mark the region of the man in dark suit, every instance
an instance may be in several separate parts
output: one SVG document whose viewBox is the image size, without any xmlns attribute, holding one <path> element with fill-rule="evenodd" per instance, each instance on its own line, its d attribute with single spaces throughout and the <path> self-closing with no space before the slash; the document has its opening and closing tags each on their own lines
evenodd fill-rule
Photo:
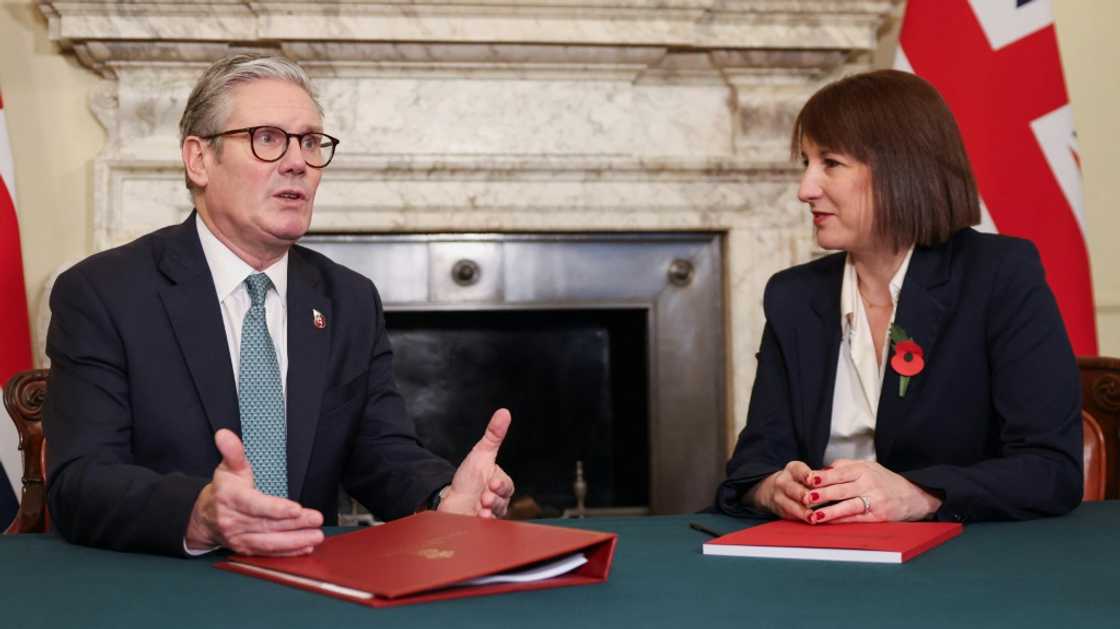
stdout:
<svg viewBox="0 0 1120 629">
<path fill-rule="evenodd" d="M 195 555 L 218 546 L 256 555 L 309 553 L 323 538 L 320 526 L 335 523 L 339 484 L 379 517 L 391 520 L 425 508 L 488 517 L 504 515 L 514 484 L 494 461 L 511 419 L 505 410 L 496 411 L 482 439 L 457 469 L 420 446 L 392 377 L 391 353 L 378 292 L 368 279 L 294 243 L 307 231 L 322 168 L 328 165 L 339 141 L 323 133 L 322 111 L 301 68 L 285 59 L 260 55 L 236 55 L 218 61 L 204 73 L 189 98 L 180 125 L 182 158 L 196 210 L 185 222 L 88 258 L 59 277 L 51 297 L 52 319 L 47 347 L 52 363 L 45 420 L 49 449 L 48 497 L 54 525 L 69 541 L 118 549 Z"/>
</svg>

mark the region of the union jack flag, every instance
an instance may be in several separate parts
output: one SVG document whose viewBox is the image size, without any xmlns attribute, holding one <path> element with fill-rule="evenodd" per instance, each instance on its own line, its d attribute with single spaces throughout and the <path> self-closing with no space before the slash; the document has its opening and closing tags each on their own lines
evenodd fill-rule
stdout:
<svg viewBox="0 0 1120 629">
<path fill-rule="evenodd" d="M 18 226 L 14 207 L 15 189 L 14 169 L 8 141 L 2 97 L 0 97 L 0 389 L 4 386 L 8 378 L 18 371 L 32 367 L 30 334 Z M 0 530 L 6 529 L 18 507 L 16 482 L 20 477 L 20 459 L 18 449 L 18 434 L 2 405 L 0 405 Z"/>
<path fill-rule="evenodd" d="M 1027 238 L 1037 245 L 1076 354 L 1096 355 L 1098 351 L 1089 261 L 1083 233 L 1084 218 L 1079 159 L 1071 109 L 1061 66 L 1050 0 L 909 0 L 902 26 L 896 67 L 921 75 L 938 89 L 953 112 L 960 127 L 981 196 L 983 217 L 982 229 Z"/>
</svg>

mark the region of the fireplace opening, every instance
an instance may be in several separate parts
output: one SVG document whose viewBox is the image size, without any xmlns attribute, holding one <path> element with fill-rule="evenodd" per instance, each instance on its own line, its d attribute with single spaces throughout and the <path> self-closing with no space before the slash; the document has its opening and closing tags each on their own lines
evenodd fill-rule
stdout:
<svg viewBox="0 0 1120 629">
<path fill-rule="evenodd" d="M 526 510 L 515 504 L 519 517 L 571 515 L 579 492 L 587 515 L 688 513 L 709 506 L 726 457 L 726 435 L 721 237 L 718 233 L 666 233 L 494 234 L 315 234 L 300 241 L 372 279 L 382 298 L 394 354 L 395 377 L 424 444 L 456 464 L 478 439 L 495 408 L 509 407 L 514 422 L 498 460 L 517 483 L 517 499 L 532 499 Z M 354 502 L 343 495 L 340 522 L 362 523 Z M 584 482 L 576 488 L 576 462 L 582 462 Z"/>
<path fill-rule="evenodd" d="M 387 311 L 386 321 L 393 347 L 395 378 L 424 445 L 457 465 L 481 436 L 494 409 L 507 407 L 514 418 L 497 462 L 516 482 L 515 505 L 521 517 L 557 517 L 578 507 L 575 485 L 578 461 L 586 488 L 584 504 L 589 511 L 621 507 L 649 508 L 649 413 L 648 310 L 643 308 L 438 311 Z"/>
</svg>

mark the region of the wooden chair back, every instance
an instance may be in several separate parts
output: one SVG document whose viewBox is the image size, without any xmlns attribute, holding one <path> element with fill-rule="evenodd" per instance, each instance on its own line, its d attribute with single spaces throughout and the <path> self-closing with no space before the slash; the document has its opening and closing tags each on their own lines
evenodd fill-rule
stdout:
<svg viewBox="0 0 1120 629">
<path fill-rule="evenodd" d="M 1120 499 L 1120 486 L 1117 475 L 1117 458 L 1120 445 L 1120 359 L 1107 357 L 1082 357 L 1077 360 L 1081 376 L 1083 409 L 1089 413 L 1099 426 L 1104 445 L 1102 463 L 1105 478 L 1104 499 Z"/>
<path fill-rule="evenodd" d="M 1084 482 L 1083 501 L 1098 501 L 1105 499 L 1105 494 L 1109 462 L 1105 447 L 1105 436 L 1100 425 L 1091 414 L 1083 410 L 1082 414 L 1083 432 Z"/>
<path fill-rule="evenodd" d="M 45 489 L 46 467 L 46 451 L 42 425 L 42 413 L 46 395 L 48 370 L 29 370 L 14 374 L 4 387 L 4 404 L 19 433 L 19 447 L 22 453 L 23 471 L 20 505 L 14 520 L 4 533 L 9 534 L 46 532 L 50 518 L 47 511 Z"/>
</svg>

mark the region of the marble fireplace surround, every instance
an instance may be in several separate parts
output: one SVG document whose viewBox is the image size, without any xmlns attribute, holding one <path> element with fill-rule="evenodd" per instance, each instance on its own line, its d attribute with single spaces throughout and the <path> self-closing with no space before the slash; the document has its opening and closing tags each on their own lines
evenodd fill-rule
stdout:
<svg viewBox="0 0 1120 629">
<path fill-rule="evenodd" d="M 770 274 L 813 256 L 809 216 L 795 198 L 799 169 L 788 159 L 788 132 L 797 109 L 818 86 L 843 74 L 867 68 L 880 29 L 898 0 L 412 0 L 320 2 L 215 0 L 207 2 L 41 1 L 51 38 L 105 80 L 89 97 L 95 115 L 108 131 L 108 141 L 94 161 L 93 243 L 101 250 L 182 218 L 191 209 L 178 158 L 177 122 L 193 80 L 208 61 L 240 48 L 275 50 L 301 63 L 314 78 L 326 113 L 326 129 L 343 140 L 319 190 L 312 231 L 349 233 L 598 232 L 704 231 L 723 234 L 727 446 L 745 419 L 762 326 L 761 294 Z"/>
</svg>

